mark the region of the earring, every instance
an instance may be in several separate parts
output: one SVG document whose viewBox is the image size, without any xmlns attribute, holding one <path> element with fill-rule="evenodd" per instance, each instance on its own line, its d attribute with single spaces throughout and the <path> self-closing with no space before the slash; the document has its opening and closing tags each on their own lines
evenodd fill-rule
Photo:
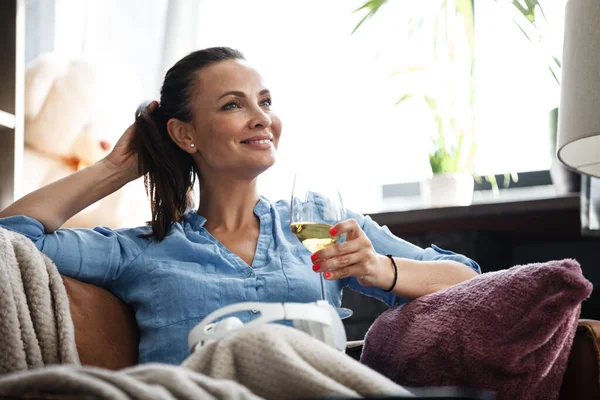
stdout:
<svg viewBox="0 0 600 400">
<path fill-rule="evenodd" d="M 191 145 L 190 143 L 190 147 L 193 148 L 195 147 L 195 144 L 192 143 Z"/>
</svg>

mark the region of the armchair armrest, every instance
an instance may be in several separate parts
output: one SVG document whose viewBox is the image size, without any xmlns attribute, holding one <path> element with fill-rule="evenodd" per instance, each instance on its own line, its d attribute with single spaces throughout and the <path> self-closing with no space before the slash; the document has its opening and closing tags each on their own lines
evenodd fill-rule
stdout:
<svg viewBox="0 0 600 400">
<path fill-rule="evenodd" d="M 68 277 L 62 276 L 69 299 L 70 309 L 75 331 L 75 340 L 80 360 L 83 365 L 90 365 L 115 370 L 138 364 L 138 353 L 139 333 L 136 321 L 132 310 L 109 291 Z"/>
<path fill-rule="evenodd" d="M 564 374 L 559 396 L 559 400 L 568 400 L 572 399 L 585 400 L 589 399 L 594 400 L 600 399 L 600 321 L 594 320 L 580 319 L 569 358 L 567 368 Z M 346 354 L 354 359 L 360 360 L 364 340 L 347 342 Z"/>
<path fill-rule="evenodd" d="M 563 379 L 559 399 L 578 399 L 583 400 L 600 398 L 600 321 L 581 319 L 579 323 L 566 370 Z"/>
</svg>

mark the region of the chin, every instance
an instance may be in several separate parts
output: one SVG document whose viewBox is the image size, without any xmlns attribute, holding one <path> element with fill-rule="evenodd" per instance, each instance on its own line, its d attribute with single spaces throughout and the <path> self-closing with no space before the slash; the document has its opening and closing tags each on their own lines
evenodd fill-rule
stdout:
<svg viewBox="0 0 600 400">
<path fill-rule="evenodd" d="M 257 176 L 268 170 L 270 168 L 275 164 L 275 159 L 274 157 L 269 159 L 264 159 L 259 162 L 253 163 L 253 165 L 248 165 L 243 169 L 249 172 L 252 171 L 255 176 Z"/>
</svg>

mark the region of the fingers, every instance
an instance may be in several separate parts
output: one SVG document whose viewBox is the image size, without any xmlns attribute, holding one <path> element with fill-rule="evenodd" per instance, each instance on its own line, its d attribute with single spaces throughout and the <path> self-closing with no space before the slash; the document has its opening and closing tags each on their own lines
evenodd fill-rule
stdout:
<svg viewBox="0 0 600 400">
<path fill-rule="evenodd" d="M 341 256 L 347 254 L 353 253 L 359 251 L 363 247 L 363 243 L 359 241 L 354 240 L 352 241 L 346 241 L 342 243 L 337 243 L 314 253 L 311 257 L 313 264 L 322 262 L 326 260 Z"/>
<path fill-rule="evenodd" d="M 346 278 L 350 276 L 356 277 L 361 285 L 370 286 L 375 282 L 375 278 L 369 269 L 365 264 L 361 263 L 359 264 L 354 264 L 346 267 L 333 270 L 325 271 L 323 276 L 327 280 L 336 280 Z"/>
<path fill-rule="evenodd" d="M 345 233 L 347 234 L 345 242 L 336 244 L 325 248 L 315 253 L 311 256 L 311 260 L 315 263 L 339 256 L 344 254 L 353 253 L 362 248 L 371 248 L 372 244 L 355 220 L 351 219 L 340 223 L 331 228 L 330 233 L 331 234 L 338 237 Z"/>
<path fill-rule="evenodd" d="M 349 253 L 344 253 L 321 261 L 315 262 L 313 266 L 313 271 L 317 272 L 321 272 L 326 271 L 332 269 L 336 269 L 346 267 L 360 262 L 365 256 L 364 252 L 360 251 Z"/>
<path fill-rule="evenodd" d="M 155 111 L 159 104 L 158 101 L 154 100 L 150 102 L 146 107 L 147 112 L 151 114 L 152 113 Z"/>
<path fill-rule="evenodd" d="M 149 114 L 151 114 L 155 111 L 158 106 L 158 102 L 154 100 L 150 101 L 145 101 L 142 103 L 140 105 L 137 109 L 135 115 L 136 119 L 138 117 L 145 111 Z"/>
<path fill-rule="evenodd" d="M 352 239 L 361 236 L 363 232 L 358 223 L 355 219 L 348 219 L 335 225 L 330 229 L 330 235 L 335 236 L 341 235 L 345 233 L 347 234 L 347 239 Z"/>
<path fill-rule="evenodd" d="M 371 286 L 376 279 L 376 275 L 374 271 L 377 262 L 376 258 L 377 254 L 374 250 L 371 242 L 359 225 L 357 221 L 353 219 L 348 219 L 333 226 L 330 231 L 331 236 L 340 236 L 346 233 L 346 241 L 332 245 L 314 253 L 311 258 L 314 272 L 323 272 L 324 279 L 331 280 L 342 279 L 351 276 L 356 277 L 361 285 Z"/>
</svg>

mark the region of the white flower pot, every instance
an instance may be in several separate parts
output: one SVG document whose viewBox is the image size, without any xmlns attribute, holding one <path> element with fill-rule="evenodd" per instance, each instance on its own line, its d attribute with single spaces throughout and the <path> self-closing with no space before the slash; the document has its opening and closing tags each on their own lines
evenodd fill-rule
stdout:
<svg viewBox="0 0 600 400">
<path fill-rule="evenodd" d="M 472 202 L 474 186 L 474 180 L 471 175 L 464 173 L 456 173 L 452 174 L 445 174 L 435 175 L 420 182 L 420 190 L 422 199 L 426 207 L 469 206 Z"/>
</svg>

